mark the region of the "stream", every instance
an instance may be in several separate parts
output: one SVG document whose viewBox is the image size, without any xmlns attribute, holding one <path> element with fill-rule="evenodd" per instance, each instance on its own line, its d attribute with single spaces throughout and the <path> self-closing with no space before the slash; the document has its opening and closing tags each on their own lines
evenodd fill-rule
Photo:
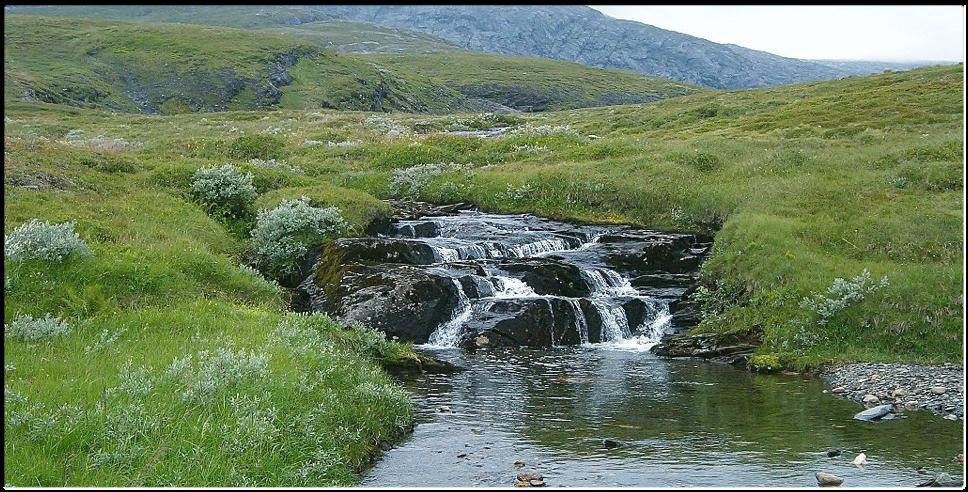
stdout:
<svg viewBox="0 0 968 492">
<path fill-rule="evenodd" d="M 665 336 L 684 331 L 695 323 L 695 308 L 682 298 L 695 284 L 699 269 L 711 246 L 710 238 L 614 226 L 568 224 L 528 215 L 500 215 L 465 211 L 396 221 L 376 237 L 339 239 L 322 251 L 311 275 L 300 285 L 310 309 L 324 311 L 345 322 L 361 322 L 464 369 L 454 374 L 422 374 L 403 378 L 418 408 L 415 432 L 384 455 L 363 477 L 363 486 L 512 486 L 519 471 L 541 472 L 549 486 L 629 486 L 652 487 L 707 486 L 816 486 L 814 472 L 823 471 L 843 477 L 845 486 L 913 486 L 941 471 L 960 476 L 962 468 L 952 459 L 962 451 L 962 425 L 924 412 L 905 412 L 893 421 L 867 422 L 852 420 L 860 405 L 824 393 L 820 381 L 794 376 L 756 374 L 727 365 L 688 359 L 664 359 L 648 351 Z M 861 451 L 867 455 L 868 465 L 855 467 L 850 461 Z M 828 457 L 830 448 L 843 451 L 839 456 Z"/>
</svg>

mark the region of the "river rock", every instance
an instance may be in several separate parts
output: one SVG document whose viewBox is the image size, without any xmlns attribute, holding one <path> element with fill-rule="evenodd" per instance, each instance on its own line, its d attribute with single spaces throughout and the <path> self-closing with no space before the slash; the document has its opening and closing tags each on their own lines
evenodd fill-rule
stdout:
<svg viewBox="0 0 968 492">
<path fill-rule="evenodd" d="M 878 403 L 881 399 L 875 395 L 871 394 L 868 394 L 864 396 L 863 400 L 862 400 L 864 404 L 871 404 Z"/>
<path fill-rule="evenodd" d="M 722 334 L 710 333 L 691 335 L 680 335 L 667 338 L 650 349 L 656 355 L 668 357 L 690 357 L 719 360 L 729 362 L 737 356 L 752 354 L 762 341 L 762 331 L 747 331 Z"/>
<path fill-rule="evenodd" d="M 826 454 L 827 454 L 828 457 L 834 457 L 838 456 L 842 454 L 842 451 L 839 449 L 831 449 L 833 450 L 828 450 Z"/>
<path fill-rule="evenodd" d="M 946 387 L 942 386 L 934 386 L 930 388 L 931 393 L 935 394 L 936 395 L 942 395 L 946 393 L 947 389 Z"/>
<path fill-rule="evenodd" d="M 862 466 L 867 464 L 866 454 L 864 453 L 860 453 L 852 460 L 852 464 L 856 466 Z"/>
<path fill-rule="evenodd" d="M 897 398 L 901 398 L 905 396 L 906 395 L 906 391 L 904 389 L 900 388 L 896 388 L 892 393 L 892 397 Z"/>
<path fill-rule="evenodd" d="M 461 344 L 466 348 L 474 348 L 470 341 L 481 336 L 487 337 L 490 347 L 550 347 L 554 345 L 577 345 L 580 341 L 580 335 L 577 329 L 578 317 L 583 315 L 592 344 L 601 340 L 601 320 L 587 304 L 587 300 L 582 299 L 577 307 L 571 304 L 566 298 L 530 298 L 492 299 L 487 301 L 475 311 L 475 316 L 465 322 L 465 341 Z"/>
<path fill-rule="evenodd" d="M 621 446 L 622 444 L 620 441 L 612 439 L 607 438 L 603 440 L 603 444 L 606 449 L 613 449 Z"/>
<path fill-rule="evenodd" d="M 918 484 L 917 487 L 943 487 L 962 488 L 964 484 L 959 478 L 953 477 L 945 472 L 941 472 L 935 477 L 927 481 Z"/>
<path fill-rule="evenodd" d="M 411 265 L 353 263 L 334 266 L 320 263 L 314 275 L 313 285 L 325 294 L 322 303 L 327 307 L 326 311 L 345 323 L 358 322 L 405 341 L 425 344 L 437 326 L 449 320 L 458 304 L 458 288 L 450 277 Z"/>
<path fill-rule="evenodd" d="M 843 483 L 843 479 L 835 475 L 829 473 L 823 472 L 817 472 L 815 475 L 818 485 L 823 487 L 828 486 L 839 486 Z"/>
<path fill-rule="evenodd" d="M 894 407 L 890 404 L 884 404 L 886 405 L 881 405 L 867 409 L 858 413 L 853 417 L 855 420 L 868 421 L 880 419 L 894 411 Z"/>
</svg>

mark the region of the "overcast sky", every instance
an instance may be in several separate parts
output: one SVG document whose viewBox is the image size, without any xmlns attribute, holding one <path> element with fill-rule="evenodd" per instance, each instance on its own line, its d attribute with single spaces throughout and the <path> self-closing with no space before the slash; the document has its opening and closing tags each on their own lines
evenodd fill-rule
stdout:
<svg viewBox="0 0 968 492">
<path fill-rule="evenodd" d="M 894 61 L 930 60 L 935 61 L 964 61 L 965 13 L 962 6 L 596 6 L 592 7 L 612 17 L 637 21 L 722 43 L 731 43 L 788 57 L 815 59 L 840 59 Z"/>
</svg>

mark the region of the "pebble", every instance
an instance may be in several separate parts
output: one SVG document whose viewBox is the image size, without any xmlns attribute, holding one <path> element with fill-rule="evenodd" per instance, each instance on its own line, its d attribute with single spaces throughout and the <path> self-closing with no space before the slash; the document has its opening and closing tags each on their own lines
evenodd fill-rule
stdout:
<svg viewBox="0 0 968 492">
<path fill-rule="evenodd" d="M 467 453 L 459 453 L 458 455 L 457 453 L 457 458 L 463 458 L 467 456 Z"/>
<path fill-rule="evenodd" d="M 959 419 L 957 415 L 953 414 L 949 414 L 942 417 L 948 420 L 954 421 Z"/>
<path fill-rule="evenodd" d="M 517 468 L 521 468 L 525 466 L 526 464 L 526 463 L 520 460 L 516 460 L 513 464 L 514 467 Z"/>
<path fill-rule="evenodd" d="M 828 367 L 819 375 L 832 388 L 830 392 L 868 406 L 882 402 L 893 401 L 898 405 L 898 409 L 911 410 L 927 410 L 941 417 L 953 415 L 960 420 L 965 416 L 965 397 L 963 367 L 957 364 L 947 364 L 938 366 L 892 363 L 854 363 Z M 868 395 L 879 398 L 876 403 Z"/>
<path fill-rule="evenodd" d="M 823 472 L 817 472 L 815 475 L 818 485 L 823 486 L 838 486 L 843 483 L 843 479 L 835 475 L 829 473 Z"/>
<path fill-rule="evenodd" d="M 863 403 L 867 404 L 871 404 L 879 402 L 880 400 L 878 397 L 872 394 L 868 394 L 862 399 Z"/>
<path fill-rule="evenodd" d="M 442 405 L 438 407 L 438 411 L 442 413 L 451 412 L 451 408 L 450 407 L 445 405 Z"/>
</svg>

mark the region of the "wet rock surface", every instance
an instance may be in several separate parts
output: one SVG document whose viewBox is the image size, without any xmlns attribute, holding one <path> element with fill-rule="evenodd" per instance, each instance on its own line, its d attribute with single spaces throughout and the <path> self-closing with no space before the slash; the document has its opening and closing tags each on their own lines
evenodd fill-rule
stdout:
<svg viewBox="0 0 968 492">
<path fill-rule="evenodd" d="M 748 358 L 762 342 L 762 332 L 755 331 L 748 332 L 726 333 L 725 334 L 713 333 L 690 335 L 680 335 L 669 337 L 652 347 L 651 351 L 657 355 L 665 357 L 683 357 L 698 358 L 737 365 L 746 365 Z"/>
<path fill-rule="evenodd" d="M 377 237 L 339 239 L 322 250 L 310 276 L 300 286 L 312 310 L 324 311 L 345 322 L 359 322 L 413 343 L 476 349 L 507 347 L 546 347 L 606 342 L 653 343 L 694 319 L 680 297 L 693 286 L 698 267 L 710 248 L 707 239 L 689 234 L 674 234 L 616 226 L 573 225 L 526 215 L 496 215 L 464 210 L 465 205 L 434 206 L 418 202 L 394 202 L 394 221 Z"/>
<path fill-rule="evenodd" d="M 833 389 L 832 393 L 868 406 L 891 404 L 898 410 L 927 410 L 952 420 L 964 420 L 964 383 L 962 366 L 951 364 L 935 366 L 891 363 L 859 363 L 836 366 L 826 369 L 819 375 Z"/>
</svg>

